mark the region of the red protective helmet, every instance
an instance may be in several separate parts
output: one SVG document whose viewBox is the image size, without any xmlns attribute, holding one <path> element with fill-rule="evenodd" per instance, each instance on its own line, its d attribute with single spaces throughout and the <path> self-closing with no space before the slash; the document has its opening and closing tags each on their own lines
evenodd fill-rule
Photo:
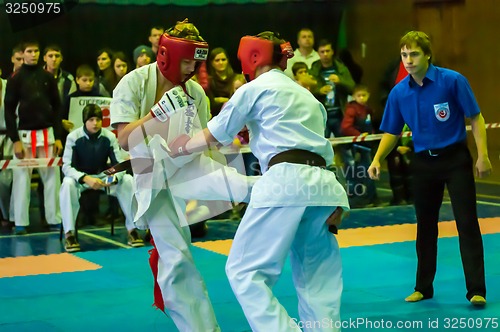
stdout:
<svg viewBox="0 0 500 332">
<path fill-rule="evenodd" d="M 160 38 L 157 56 L 157 65 L 162 75 L 175 85 L 183 84 L 195 74 L 196 69 L 191 75 L 182 80 L 180 69 L 180 64 L 183 59 L 193 60 L 197 60 L 196 70 L 200 64 L 201 66 L 201 62 L 206 60 L 208 56 L 208 43 L 199 41 L 195 41 L 171 36 L 167 33 L 164 33 Z"/>
<path fill-rule="evenodd" d="M 257 67 L 269 65 L 273 65 L 273 58 L 275 54 L 275 44 L 270 40 L 252 36 L 245 36 L 241 38 L 237 56 L 241 63 L 243 73 L 247 78 L 248 81 L 254 80 Z M 287 59 L 293 57 L 293 50 L 289 42 L 286 42 L 279 45 L 280 47 L 282 56 L 278 64 L 282 70 L 286 69 Z"/>
</svg>

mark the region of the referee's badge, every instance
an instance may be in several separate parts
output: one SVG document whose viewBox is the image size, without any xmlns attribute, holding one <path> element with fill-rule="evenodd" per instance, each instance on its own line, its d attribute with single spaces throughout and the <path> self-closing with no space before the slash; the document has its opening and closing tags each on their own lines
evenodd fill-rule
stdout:
<svg viewBox="0 0 500 332">
<path fill-rule="evenodd" d="M 450 110 L 448 102 L 444 103 L 438 104 L 436 104 L 434 106 L 435 115 L 437 119 L 438 120 L 442 122 L 446 121 L 449 119 L 450 115 Z"/>
</svg>

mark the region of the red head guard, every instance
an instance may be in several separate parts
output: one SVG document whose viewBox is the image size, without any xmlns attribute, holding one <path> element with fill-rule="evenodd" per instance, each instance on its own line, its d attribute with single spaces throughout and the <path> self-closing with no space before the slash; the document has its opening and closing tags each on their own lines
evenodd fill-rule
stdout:
<svg viewBox="0 0 500 332">
<path fill-rule="evenodd" d="M 257 67 L 269 65 L 274 65 L 273 59 L 275 51 L 275 44 L 270 40 L 252 36 L 245 36 L 241 38 L 238 50 L 238 58 L 241 62 L 243 74 L 246 76 L 248 81 L 254 80 Z M 282 57 L 278 64 L 282 70 L 286 69 L 287 59 L 293 57 L 293 50 L 289 42 L 286 42 L 280 45 Z"/>
<path fill-rule="evenodd" d="M 197 61 L 196 69 L 200 65 L 202 61 L 206 61 L 208 54 L 208 43 L 199 41 L 195 41 L 182 38 L 173 37 L 166 33 L 161 36 L 159 43 L 159 47 L 157 57 L 157 65 L 162 75 L 175 85 L 183 84 L 195 74 L 195 71 L 190 76 L 183 79 L 181 77 L 180 66 L 182 59 L 195 60 Z"/>
</svg>

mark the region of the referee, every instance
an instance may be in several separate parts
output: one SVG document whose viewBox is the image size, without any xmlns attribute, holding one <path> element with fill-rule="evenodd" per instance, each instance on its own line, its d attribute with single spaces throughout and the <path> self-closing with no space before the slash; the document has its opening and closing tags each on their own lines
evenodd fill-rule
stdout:
<svg viewBox="0 0 500 332">
<path fill-rule="evenodd" d="M 378 179 L 380 172 L 380 161 L 384 159 L 396 144 L 403 127 L 407 123 L 413 133 L 415 156 L 412 164 L 414 200 L 417 222 L 417 236 L 416 245 L 418 261 L 415 291 L 406 298 L 406 302 L 416 302 L 433 297 L 434 292 L 433 285 L 437 262 L 438 219 L 445 186 L 448 190 L 459 235 L 460 251 L 465 275 L 467 292 L 466 297 L 473 305 L 482 306 L 486 304 L 486 294 L 483 245 L 477 216 L 475 187 L 472 158 L 466 143 L 465 118 L 469 118 L 478 153 L 478 157 L 475 167 L 476 175 L 480 177 L 488 176 L 492 169 L 487 150 L 485 123 L 467 79 L 461 74 L 451 70 L 431 65 L 432 51 L 429 37 L 423 32 L 411 31 L 401 38 L 400 45 L 402 61 L 409 75 L 392 89 L 387 102 L 380 129 L 385 132 L 373 161 L 368 171 L 371 178 Z"/>
</svg>

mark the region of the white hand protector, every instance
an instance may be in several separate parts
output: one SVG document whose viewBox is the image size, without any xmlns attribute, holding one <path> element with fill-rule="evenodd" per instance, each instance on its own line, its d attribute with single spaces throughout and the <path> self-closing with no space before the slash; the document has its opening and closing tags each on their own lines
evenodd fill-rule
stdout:
<svg viewBox="0 0 500 332">
<path fill-rule="evenodd" d="M 157 104 L 152 107 L 150 112 L 153 117 L 162 122 L 166 122 L 171 116 L 178 112 L 186 109 L 188 105 L 187 97 L 183 89 L 179 86 L 175 86 L 164 94 Z"/>
</svg>

